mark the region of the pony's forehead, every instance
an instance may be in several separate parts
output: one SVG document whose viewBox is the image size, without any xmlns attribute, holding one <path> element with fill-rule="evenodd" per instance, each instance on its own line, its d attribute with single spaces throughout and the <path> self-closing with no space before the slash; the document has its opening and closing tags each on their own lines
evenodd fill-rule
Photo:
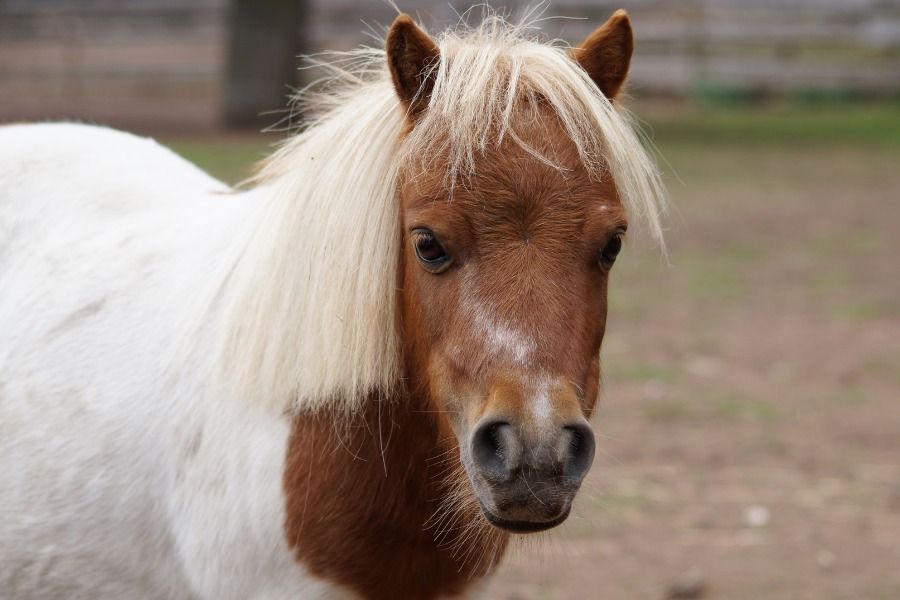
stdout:
<svg viewBox="0 0 900 600">
<path fill-rule="evenodd" d="M 476 157 L 473 170 L 464 177 L 451 182 L 445 177 L 444 156 L 434 159 L 431 170 L 420 169 L 417 176 L 403 179 L 400 189 L 401 201 L 408 219 L 445 222 L 453 229 L 479 229 L 479 223 L 527 220 L 540 213 L 555 222 L 593 220 L 626 222 L 625 212 L 614 181 L 608 173 L 601 177 L 585 168 L 575 148 L 567 139 L 563 131 L 559 129 L 551 133 L 534 130 L 518 141 L 508 140 L 487 149 Z M 533 152 L 529 152 L 520 142 L 525 142 Z"/>
<path fill-rule="evenodd" d="M 436 176 L 440 188 L 453 190 L 492 164 L 494 152 L 506 142 L 505 161 L 518 160 L 520 169 L 534 170 L 542 162 L 572 174 L 580 167 L 600 181 L 613 180 L 622 204 L 632 220 L 646 224 L 653 237 L 663 243 L 660 217 L 666 199 L 655 163 L 640 142 L 627 111 L 609 101 L 563 45 L 537 42 L 526 28 L 513 26 L 498 19 L 489 19 L 478 28 L 439 36 L 440 61 L 433 66 L 434 85 L 426 108 L 411 123 L 392 83 L 384 51 L 365 49 L 336 56 L 333 63 L 327 63 L 327 85 L 304 92 L 299 96 L 310 113 L 322 116 L 264 164 L 256 179 L 263 182 L 296 170 L 308 153 L 335 156 L 346 164 L 358 166 L 360 176 L 369 177 L 396 199 L 396 189 L 427 176 Z M 373 148 L 373 160 L 362 160 L 362 147 Z"/>
<path fill-rule="evenodd" d="M 500 187 L 511 188 L 538 177 L 549 185 L 574 188 L 592 185 L 608 180 L 608 169 L 604 168 L 602 175 L 585 164 L 579 149 L 552 108 L 540 99 L 522 100 L 504 123 L 492 125 L 468 151 L 466 169 L 455 170 L 460 152 L 453 146 L 461 142 L 451 138 L 451 132 L 439 131 L 423 136 L 427 141 L 425 145 L 404 153 L 406 159 L 400 170 L 402 183 L 414 185 L 424 190 L 450 188 L 463 194 L 487 187 Z M 420 124 L 412 123 L 405 137 L 414 137 L 413 144 L 421 144 L 423 139 L 415 139 L 415 129 Z"/>
<path fill-rule="evenodd" d="M 662 204 L 662 189 L 655 166 L 640 144 L 624 112 L 608 100 L 564 46 L 536 42 L 519 29 L 495 23 L 464 36 L 448 35 L 440 40 L 440 60 L 433 71 L 434 85 L 428 103 L 404 138 L 398 156 L 402 171 L 420 176 L 424 173 L 443 173 L 443 186 L 456 190 L 462 181 L 482 179 L 494 163 L 510 166 L 515 162 L 520 171 L 532 171 L 544 164 L 568 176 L 557 181 L 567 184 L 584 170 L 590 179 L 601 181 L 614 180 L 621 202 L 633 217 L 646 222 L 660 240 L 659 211 Z"/>
<path fill-rule="evenodd" d="M 583 121 L 578 129 L 572 128 L 572 107 L 562 107 L 547 98 L 547 93 L 530 80 L 527 62 L 518 69 L 511 69 L 498 60 L 495 73 L 468 73 L 463 68 L 457 72 L 448 65 L 437 73 L 438 83 L 424 113 L 416 117 L 405 135 L 405 161 L 418 166 L 425 160 L 433 170 L 442 160 L 453 176 L 464 175 L 478 167 L 478 161 L 505 157 L 523 162 L 534 161 L 569 170 L 583 166 L 594 171 L 603 160 L 600 149 L 603 145 L 602 133 L 598 127 L 589 133 Z M 579 115 L 580 119 L 587 121 L 588 115 Z M 450 58 L 449 65 L 460 60 Z"/>
<path fill-rule="evenodd" d="M 446 177 L 446 164 L 449 159 L 446 155 L 432 157 L 415 168 L 406 171 L 407 175 L 401 178 L 399 187 L 406 209 L 423 208 L 436 202 L 449 201 L 463 205 L 475 203 L 487 209 L 488 205 L 511 204 L 513 200 L 531 202 L 542 199 L 569 206 L 583 197 L 603 198 L 611 204 L 621 204 L 615 184 L 610 174 L 600 177 L 584 168 L 575 150 L 545 145 L 535 145 L 534 150 L 542 155 L 537 156 L 513 144 L 504 144 L 491 148 L 476 157 L 471 171 L 452 181 Z"/>
</svg>

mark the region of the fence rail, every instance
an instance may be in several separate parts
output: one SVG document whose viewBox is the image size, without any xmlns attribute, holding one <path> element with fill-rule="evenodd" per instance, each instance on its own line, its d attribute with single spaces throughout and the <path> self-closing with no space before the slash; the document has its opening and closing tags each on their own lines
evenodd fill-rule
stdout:
<svg viewBox="0 0 900 600">
<path fill-rule="evenodd" d="M 70 117 L 141 125 L 214 127 L 220 122 L 228 35 L 228 0 L 0 0 L 0 120 Z M 546 13 L 577 16 L 585 19 L 548 19 L 540 23 L 547 35 L 577 42 L 622 3 L 629 9 L 635 25 L 637 41 L 631 80 L 635 94 L 685 96 L 702 89 L 718 88 L 775 95 L 814 90 L 839 91 L 868 96 L 900 96 L 900 0 L 655 0 L 619 1 L 558 0 Z M 391 8 L 380 1 L 317 0 L 297 30 L 307 32 L 312 48 L 348 48 L 373 39 L 393 17 Z M 444 0 L 418 1 L 418 14 L 426 23 L 444 26 L 458 18 Z M 514 14 L 526 2 L 508 2 Z"/>
</svg>

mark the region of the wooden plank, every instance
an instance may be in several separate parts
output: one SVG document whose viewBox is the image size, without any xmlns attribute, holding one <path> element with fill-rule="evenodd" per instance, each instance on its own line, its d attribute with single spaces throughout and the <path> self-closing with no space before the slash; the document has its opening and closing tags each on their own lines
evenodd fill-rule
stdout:
<svg viewBox="0 0 900 600">
<path fill-rule="evenodd" d="M 0 119 L 9 118 L 14 102 L 30 111 L 39 104 L 52 112 L 75 107 L 89 115 L 101 115 L 101 107 L 120 115 L 146 113 L 167 122 L 189 123 L 197 114 L 186 106 L 192 94 L 207 122 L 217 119 L 221 109 L 222 77 L 229 34 L 227 0 L 1 0 L 0 5 Z M 688 94 L 699 85 L 746 88 L 779 94 L 798 89 L 852 89 L 867 93 L 890 95 L 900 92 L 900 0 L 631 0 L 627 4 L 635 25 L 637 48 L 631 80 L 636 93 Z M 313 9 L 297 24 L 311 34 L 312 49 L 349 49 L 361 43 L 378 44 L 364 33 L 373 29 L 379 38 L 396 13 L 388 4 L 355 0 L 312 0 Z M 555 0 L 546 14 L 578 15 L 585 19 L 549 19 L 540 24 L 546 35 L 577 42 L 622 4 L 620 0 Z M 459 18 L 444 0 L 423 0 L 414 7 L 425 22 L 442 29 Z M 504 3 L 521 12 L 527 0 L 511 0 Z M 178 110 L 158 110 L 154 103 L 169 103 Z M 22 102 L 28 97 L 41 98 L 39 103 Z"/>
</svg>

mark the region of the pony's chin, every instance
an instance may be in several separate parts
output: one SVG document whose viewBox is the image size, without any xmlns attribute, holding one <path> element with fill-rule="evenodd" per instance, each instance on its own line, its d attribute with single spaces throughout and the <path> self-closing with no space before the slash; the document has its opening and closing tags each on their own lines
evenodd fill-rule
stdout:
<svg viewBox="0 0 900 600">
<path fill-rule="evenodd" d="M 541 532 L 553 528 L 565 521 L 570 513 L 571 505 L 567 506 L 558 516 L 546 521 L 534 521 L 512 520 L 505 519 L 493 513 L 481 503 L 481 509 L 486 519 L 491 525 L 507 532 L 520 534 Z"/>
</svg>

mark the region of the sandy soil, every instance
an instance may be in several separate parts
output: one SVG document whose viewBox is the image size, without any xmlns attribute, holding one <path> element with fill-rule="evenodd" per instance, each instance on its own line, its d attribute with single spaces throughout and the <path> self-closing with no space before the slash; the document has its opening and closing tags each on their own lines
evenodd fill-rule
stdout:
<svg viewBox="0 0 900 600">
<path fill-rule="evenodd" d="M 900 599 L 900 170 L 900 152 L 843 148 L 747 148 L 723 144 L 711 147 L 669 145 L 662 149 L 682 181 L 669 180 L 675 209 L 669 221 L 669 265 L 637 241 L 627 250 L 614 275 L 609 332 L 604 345 L 605 395 L 594 423 L 599 435 L 599 455 L 570 520 L 556 531 L 520 542 L 488 589 L 488 598 L 517 599 L 589 598 L 608 599 L 718 598 L 725 599 Z"/>
</svg>

